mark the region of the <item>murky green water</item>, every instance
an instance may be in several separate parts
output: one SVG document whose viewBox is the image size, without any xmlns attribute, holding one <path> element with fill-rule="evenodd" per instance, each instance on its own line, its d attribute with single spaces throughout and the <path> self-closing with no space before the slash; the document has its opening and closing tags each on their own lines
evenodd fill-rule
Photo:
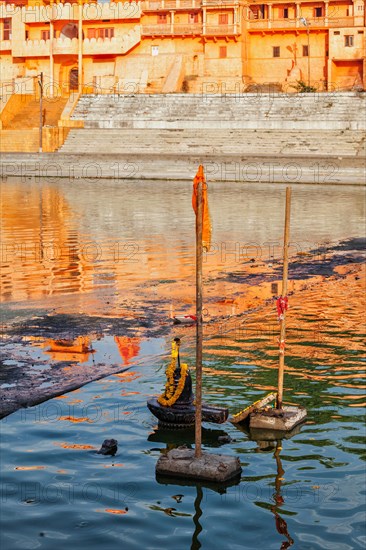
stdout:
<svg viewBox="0 0 366 550">
<path fill-rule="evenodd" d="M 155 478 L 155 464 L 163 449 L 178 443 L 193 444 L 193 434 L 160 432 L 146 406 L 147 398 L 162 391 L 167 354 L 173 336 L 183 336 L 182 351 L 187 362 L 193 364 L 194 329 L 173 327 L 167 337 L 149 339 L 142 335 L 128 359 L 132 366 L 125 373 L 94 382 L 74 392 L 31 408 L 18 411 L 1 421 L 2 513 L 1 548 L 7 549 L 168 549 L 326 549 L 347 550 L 365 547 L 365 463 L 362 454 L 365 441 L 364 417 L 365 385 L 364 329 L 357 296 L 348 295 L 346 286 L 324 300 L 314 290 L 314 301 L 304 304 L 295 303 L 292 314 L 299 324 L 296 336 L 292 335 L 286 361 L 286 401 L 307 407 L 309 420 L 293 438 L 281 441 L 257 441 L 231 424 L 204 426 L 203 443 L 207 451 L 239 455 L 243 469 L 240 484 L 218 489 L 198 484 L 163 483 Z M 20 243 L 45 249 L 45 243 L 78 244 L 77 258 L 67 265 L 35 256 L 19 257 L 19 249 L 10 248 L 14 270 L 8 260 L 4 277 L 8 316 L 30 317 L 38 307 L 49 312 L 72 308 L 64 296 L 73 296 L 75 312 L 109 305 L 110 297 L 126 288 L 140 299 L 151 281 L 185 280 L 192 268 L 193 237 L 189 228 L 193 218 L 189 204 L 190 186 L 148 184 L 148 199 L 143 187 L 104 185 L 102 189 L 76 184 L 18 184 L 5 189 L 13 201 L 7 204 L 8 218 L 4 220 L 8 248 Z M 266 328 L 272 322 L 267 311 L 256 313 L 248 330 L 227 324 L 225 330 L 207 331 L 204 352 L 204 393 L 206 401 L 228 406 L 233 413 L 239 410 L 276 385 L 276 341 Z M 216 185 L 211 194 L 211 207 L 217 242 L 261 242 L 282 239 L 283 187 L 233 186 Z M 362 236 L 363 191 L 355 188 L 299 187 L 294 188 L 293 239 L 311 248 L 313 243 Z M 114 242 L 137 242 L 140 259 L 139 267 L 111 271 L 112 259 L 83 257 L 80 247 L 86 242 L 99 242 L 103 251 Z M 113 334 L 92 341 L 95 353 L 84 362 L 91 367 L 99 360 L 122 361 Z M 95 454 L 104 439 L 114 437 L 120 445 L 114 458 Z M 225 432 L 235 440 L 220 447 L 217 438 Z M 213 256 L 207 259 L 206 269 L 214 269 L 219 260 Z M 35 203 L 40 197 L 50 205 L 45 209 Z M 14 207 L 14 192 L 18 192 L 18 204 Z"/>
</svg>

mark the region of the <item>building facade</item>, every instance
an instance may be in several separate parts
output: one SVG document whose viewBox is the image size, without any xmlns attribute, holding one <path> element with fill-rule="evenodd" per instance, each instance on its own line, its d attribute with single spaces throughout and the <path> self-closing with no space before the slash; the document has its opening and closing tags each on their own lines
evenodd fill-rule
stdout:
<svg viewBox="0 0 366 550">
<path fill-rule="evenodd" d="M 366 85 L 364 0 L 298 0 L 291 2 L 273 0 L 262 3 L 239 0 L 146 0 L 135 2 L 26 0 L 9 2 L 0 1 L 0 39 L 1 81 L 6 93 L 27 91 L 35 87 L 38 74 L 43 73 L 46 93 L 50 96 L 64 95 L 74 91 L 109 93 L 149 93 L 183 91 L 190 92 L 224 93 L 251 90 L 268 85 L 279 91 L 294 91 L 293 87 L 299 79 L 319 90 L 365 89 Z"/>
</svg>

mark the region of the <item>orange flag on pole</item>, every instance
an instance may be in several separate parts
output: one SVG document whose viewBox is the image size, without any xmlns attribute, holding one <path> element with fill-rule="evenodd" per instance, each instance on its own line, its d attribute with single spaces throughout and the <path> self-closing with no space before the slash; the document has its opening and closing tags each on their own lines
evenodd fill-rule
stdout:
<svg viewBox="0 0 366 550">
<path fill-rule="evenodd" d="M 192 204 L 194 211 L 197 217 L 198 183 L 202 181 L 202 214 L 203 218 L 202 231 L 202 244 L 204 249 L 208 252 L 210 248 L 211 240 L 211 222 L 209 210 L 208 201 L 207 186 L 202 165 L 200 165 L 198 169 L 197 173 L 194 179 L 193 184 Z"/>
</svg>

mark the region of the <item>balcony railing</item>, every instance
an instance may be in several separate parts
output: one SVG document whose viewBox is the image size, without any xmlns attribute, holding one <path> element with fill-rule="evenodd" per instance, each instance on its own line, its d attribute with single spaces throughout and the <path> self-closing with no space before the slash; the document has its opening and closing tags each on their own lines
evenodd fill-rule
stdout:
<svg viewBox="0 0 366 550">
<path fill-rule="evenodd" d="M 196 10 L 201 8 L 201 0 L 146 0 L 141 3 L 141 7 L 143 12 L 153 11 L 180 10 Z"/>
<path fill-rule="evenodd" d="M 77 3 L 71 4 L 67 3 L 63 4 L 59 3 L 51 5 L 41 5 L 27 6 L 23 7 L 11 5 L 0 5 L 0 18 L 16 16 L 20 16 L 22 23 L 43 23 L 51 20 L 55 21 L 62 20 L 69 21 L 79 19 L 79 6 Z M 83 21 L 88 21 L 119 20 L 141 18 L 141 6 L 139 1 L 128 2 L 123 1 L 112 3 L 88 3 L 83 5 Z"/>
<path fill-rule="evenodd" d="M 300 28 L 305 29 L 304 25 L 302 25 L 300 21 L 296 19 L 248 19 L 248 26 L 249 30 L 264 29 L 288 29 Z M 352 27 L 354 24 L 354 17 L 340 17 L 330 18 L 323 17 L 308 19 L 307 20 L 311 32 L 311 28 L 338 27 Z"/>
<path fill-rule="evenodd" d="M 221 25 L 215 26 L 207 25 L 204 34 L 208 36 L 229 36 L 238 35 L 240 31 L 238 26 L 234 24 L 230 24 L 232 25 Z"/>
<path fill-rule="evenodd" d="M 202 35 L 202 24 L 197 24 L 185 25 L 177 24 L 175 25 L 150 25 L 141 27 L 141 34 L 144 36 L 183 36 Z"/>
<path fill-rule="evenodd" d="M 98 55 L 127 53 L 130 49 L 140 42 L 141 38 L 140 26 L 136 25 L 133 29 L 121 35 L 110 38 L 103 39 L 87 38 L 83 39 L 83 53 L 86 55 Z M 14 56 L 21 57 L 48 57 L 51 53 L 51 40 L 28 40 L 14 43 L 12 52 Z M 78 38 L 72 38 L 62 37 L 52 40 L 52 53 L 58 55 L 78 55 Z"/>
<path fill-rule="evenodd" d="M 238 6 L 239 4 L 239 0 L 202 0 L 202 7 L 213 8 L 222 8 L 232 6 Z"/>
<path fill-rule="evenodd" d="M 4 51 L 11 50 L 11 40 L 0 40 L 0 51 Z"/>
</svg>

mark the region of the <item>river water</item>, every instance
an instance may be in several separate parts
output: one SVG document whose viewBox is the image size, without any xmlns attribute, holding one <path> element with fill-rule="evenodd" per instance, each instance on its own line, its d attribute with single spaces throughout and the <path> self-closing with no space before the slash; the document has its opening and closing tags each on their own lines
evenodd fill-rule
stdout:
<svg viewBox="0 0 366 550">
<path fill-rule="evenodd" d="M 183 357 L 193 368 L 194 328 L 173 326 L 168 319 L 174 313 L 192 311 L 194 303 L 194 219 L 190 204 L 191 184 L 150 182 L 104 182 L 100 185 L 86 181 L 4 182 L 2 194 L 2 296 L 6 350 L 12 349 L 5 334 L 15 323 L 31 324 L 35 319 L 68 314 L 69 318 L 106 319 L 110 330 L 87 334 L 89 351 L 60 351 L 51 346 L 68 327 L 46 339 L 37 332 L 13 343 L 14 358 L 21 352 L 33 361 L 33 368 L 56 368 L 58 361 L 68 361 L 70 370 L 89 369 L 102 360 L 125 366 L 126 370 L 30 408 L 20 410 L 1 420 L 2 515 L 1 549 L 115 549 L 269 549 L 352 549 L 365 547 L 365 428 L 364 279 L 359 260 L 345 261 L 332 275 L 316 272 L 303 279 L 294 268 L 308 254 L 321 265 L 328 260 L 330 248 L 345 240 L 364 237 L 364 190 L 356 187 L 297 186 L 293 188 L 291 238 L 289 338 L 286 354 L 285 401 L 307 407 L 309 420 L 293 437 L 279 441 L 250 434 L 229 423 L 204 425 L 203 444 L 206 450 L 239 456 L 243 470 L 240 483 L 228 487 L 155 479 L 155 464 L 162 451 L 177 444 L 194 444 L 192 432 L 162 432 L 146 407 L 147 399 L 163 390 L 171 338 L 181 336 Z M 277 386 L 277 323 L 269 285 L 279 280 L 284 202 L 284 185 L 213 184 L 209 190 L 214 244 L 204 263 L 206 322 L 204 348 L 204 400 L 227 406 L 233 414 Z M 6 386 L 9 367 L 20 385 L 24 365 L 7 357 L 1 378 Z M 115 458 L 96 454 L 104 438 L 118 439 L 118 451 Z M 132 329 L 125 333 L 114 329 L 115 318 L 125 318 Z M 232 443 L 221 445 L 217 438 L 227 433 Z M 159 327 L 153 338 L 144 328 L 155 324 Z M 78 337 L 74 329 L 70 339 Z"/>
</svg>

